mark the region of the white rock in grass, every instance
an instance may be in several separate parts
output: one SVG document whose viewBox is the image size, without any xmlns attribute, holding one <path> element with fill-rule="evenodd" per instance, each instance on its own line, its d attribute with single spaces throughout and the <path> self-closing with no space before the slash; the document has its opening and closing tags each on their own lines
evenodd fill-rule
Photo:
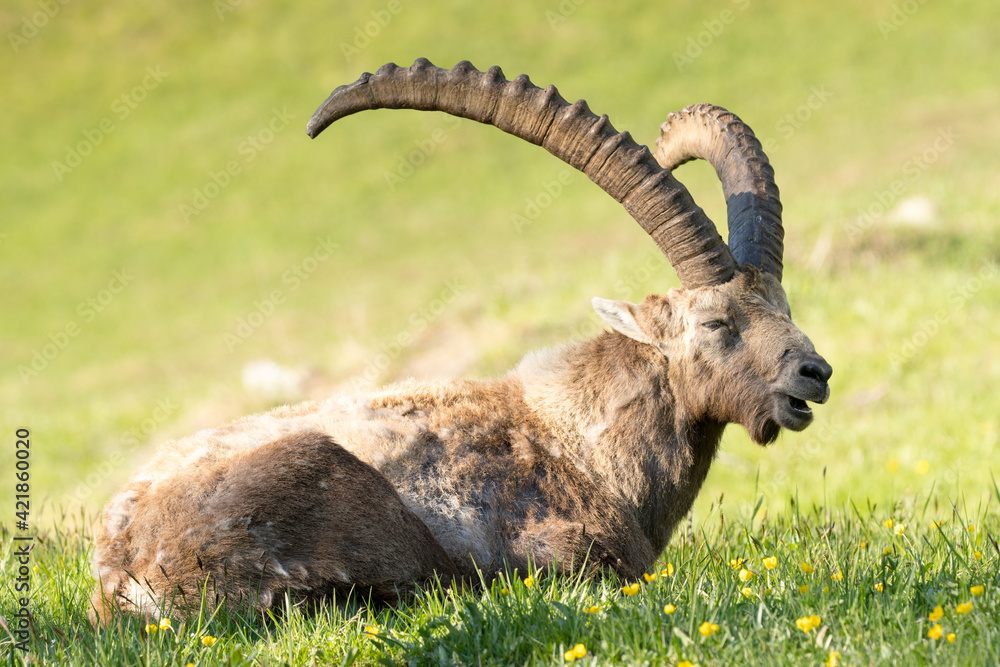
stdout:
<svg viewBox="0 0 1000 667">
<path fill-rule="evenodd" d="M 889 219 L 895 223 L 918 226 L 928 226 L 936 220 L 936 205 L 929 197 L 919 195 L 906 198 L 900 201 L 889 213 Z"/>
</svg>

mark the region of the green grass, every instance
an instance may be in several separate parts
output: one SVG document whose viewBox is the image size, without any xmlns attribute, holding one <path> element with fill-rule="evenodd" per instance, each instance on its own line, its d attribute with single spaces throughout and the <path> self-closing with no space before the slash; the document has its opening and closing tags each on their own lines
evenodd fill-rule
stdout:
<svg viewBox="0 0 1000 667">
<path fill-rule="evenodd" d="M 529 350 L 598 330 L 589 302 L 594 295 L 638 300 L 677 281 L 631 218 L 579 174 L 521 231 L 510 219 L 566 169 L 551 156 L 490 128 L 433 114 L 382 111 L 344 119 L 313 142 L 304 137 L 305 120 L 331 89 L 391 60 L 406 65 L 421 55 L 444 67 L 463 59 L 556 85 L 568 100 L 582 97 L 643 143 L 652 143 L 667 112 L 701 100 L 724 105 L 744 117 L 769 149 L 786 211 L 785 285 L 796 321 L 834 367 L 831 397 L 807 432 L 787 434 L 765 451 L 732 427 L 692 514 L 696 525 L 712 526 L 722 511 L 745 517 L 763 495 L 772 526 L 826 525 L 783 504 L 791 496 L 841 517 L 831 535 L 860 535 L 898 502 L 908 509 L 935 497 L 940 507 L 907 524 L 906 540 L 953 564 L 962 560 L 929 525 L 960 498 L 959 517 L 974 517 L 996 536 L 995 474 L 1000 402 L 1000 240 L 995 156 L 1000 154 L 999 93 L 989 63 L 1000 61 L 992 3 L 922 3 L 890 33 L 879 28 L 905 2 L 851 0 L 831 7 L 779 0 L 701 3 L 426 4 L 409 3 L 348 63 L 341 48 L 388 3 L 231 3 L 221 17 L 213 3 L 183 1 L 162 7 L 68 2 L 15 52 L 9 38 L 42 8 L 37 0 L 14 0 L 0 8 L 0 78 L 6 113 L 0 128 L 0 444 L 0 515 L 9 531 L 15 491 L 9 472 L 18 427 L 32 430 L 32 501 L 55 509 L 30 520 L 50 540 L 38 554 L 44 572 L 36 612 L 75 640 L 65 650 L 115 654 L 122 664 L 146 650 L 140 637 L 94 639 L 82 626 L 87 541 L 57 515 L 93 517 L 158 444 L 272 405 L 239 384 L 242 366 L 260 356 L 314 372 L 304 398 L 352 388 L 377 356 L 454 279 L 465 288 L 374 380 L 375 385 L 403 378 L 501 374 Z M 967 617 L 956 644 L 932 650 L 917 622 L 928 614 L 918 580 L 820 615 L 835 624 L 869 660 L 907 650 L 925 661 L 995 662 L 995 634 L 971 635 L 992 606 Z M 753 525 L 745 533 L 705 529 L 686 562 L 703 564 L 676 579 L 703 589 L 730 621 L 696 648 L 768 649 L 747 601 L 717 591 L 733 583 L 709 552 L 748 552 Z M 331 616 L 302 626 L 238 624 L 220 636 L 220 653 L 242 640 L 245 655 L 277 656 L 273 638 L 337 662 L 355 645 L 362 663 L 377 656 L 354 622 Z M 669 630 L 682 618 L 688 636 L 696 617 L 627 616 L 644 598 L 623 600 L 580 638 L 597 655 L 639 660 L 645 647 L 626 620 Z M 726 218 L 717 179 L 703 163 L 676 172 L 714 220 Z M 876 210 L 896 184 L 886 209 L 911 196 L 930 199 L 936 213 L 922 226 L 864 212 Z M 78 167 L 58 177 L 52 166 L 107 118 L 115 125 Z M 430 597 L 384 621 L 412 644 L 437 603 Z M 179 211 L 232 160 L 242 170 L 188 223 Z M 245 342 L 228 346 L 226 336 L 277 289 L 284 300 Z M 444 139 L 410 177 L 390 188 L 387 180 L 416 144 L 442 131 Z M 531 661 L 558 654 L 562 621 L 554 616 L 540 623 Z M 734 18 L 680 71 L 674 58 L 728 9 Z M 22 378 L 33 357 L 72 323 L 79 330 L 35 377 Z M 328 237 L 339 246 L 295 287 L 284 278 Z M 804 611 L 784 597 L 767 602 L 768 633 Z M 166 73 L 124 117 L 119 101 L 147 78 L 149 67 Z M 260 150 L 246 150 L 278 110 L 294 117 Z M 607 590 L 542 579 L 545 595 L 606 595 Z M 966 569 L 933 566 L 941 590 L 968 582 Z M 427 645 L 451 652 L 450 631 L 434 626 Z M 131 277 L 120 293 L 104 293 L 117 270 Z M 395 659 L 426 655 L 410 644 L 388 650 Z M 471 613 L 479 597 L 464 597 L 448 617 Z M 775 664 L 799 664 L 802 655 L 773 652 Z M 111 296 L 92 317 L 86 301 Z M 866 621 L 900 615 L 886 630 Z"/>
<path fill-rule="evenodd" d="M 951 505 L 937 494 L 884 506 L 790 504 L 772 512 L 760 504 L 735 517 L 715 505 L 702 522 L 683 527 L 656 567 L 657 576 L 629 596 L 613 577 L 592 581 L 540 572 L 503 574 L 483 589 L 461 591 L 431 584 L 400 609 L 371 608 L 350 599 L 309 614 L 290 606 L 264 618 L 204 608 L 201 614 L 185 622 L 167 613 L 173 627 L 148 634 L 148 619 L 118 617 L 108 628 L 95 633 L 85 618 L 93 582 L 88 572 L 92 540 L 64 517 L 41 536 L 33 558 L 34 655 L 42 664 L 217 665 L 414 664 L 561 664 L 567 651 L 582 643 L 587 651 L 582 664 L 675 664 L 683 659 L 699 664 L 821 664 L 837 651 L 841 665 L 886 665 L 905 664 L 986 665 L 1000 662 L 1000 553 L 990 536 L 998 534 L 997 491 L 987 506 Z M 0 614 L 10 620 L 14 612 L 5 594 Z M 798 627 L 797 620 L 818 617 L 814 626 Z M 705 637 L 700 630 L 704 623 L 719 629 Z M 11 531 L 2 527 L 3 544 L 11 545 Z M 942 626 L 940 639 L 927 636 L 936 625 Z M 210 647 L 200 642 L 205 635 L 218 640 Z M 929 617 L 939 605 L 943 614 L 932 622 Z M 962 605 L 970 601 L 972 610 L 961 614 Z M 969 592 L 982 585 L 981 596 Z"/>
</svg>

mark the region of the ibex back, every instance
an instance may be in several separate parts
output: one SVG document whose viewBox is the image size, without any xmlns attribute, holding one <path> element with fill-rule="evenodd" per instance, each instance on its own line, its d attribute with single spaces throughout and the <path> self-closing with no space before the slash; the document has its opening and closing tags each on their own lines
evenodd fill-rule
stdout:
<svg viewBox="0 0 1000 667">
<path fill-rule="evenodd" d="M 755 136 L 737 117 L 716 106 L 696 105 L 667 117 L 655 156 L 580 103 L 567 104 L 553 87 L 538 89 L 524 75 L 508 83 L 497 67 L 484 73 L 463 62 L 448 72 L 420 59 L 407 70 L 391 64 L 333 92 L 308 124 L 311 137 L 341 117 L 373 107 L 437 110 L 487 123 L 541 146 L 578 169 L 625 206 L 671 261 L 683 286 L 635 304 L 594 298 L 593 307 L 612 329 L 594 338 L 531 354 L 500 379 L 398 384 L 366 397 L 345 396 L 285 407 L 169 443 L 107 506 L 96 556 L 99 585 L 92 602 L 102 621 L 117 606 L 156 614 L 168 599 L 190 605 L 205 582 L 227 603 L 267 608 L 288 593 L 296 600 L 318 600 L 353 587 L 391 602 L 431 576 L 477 580 L 502 568 L 555 565 L 563 569 L 612 570 L 632 580 L 651 567 L 698 494 L 727 423 L 742 424 L 757 443 L 770 444 L 783 428 L 803 430 L 814 418 L 807 402 L 825 402 L 832 370 L 793 323 L 781 282 L 783 233 L 774 174 Z M 693 158 L 708 159 L 716 169 L 728 201 L 729 245 L 669 170 Z"/>
</svg>

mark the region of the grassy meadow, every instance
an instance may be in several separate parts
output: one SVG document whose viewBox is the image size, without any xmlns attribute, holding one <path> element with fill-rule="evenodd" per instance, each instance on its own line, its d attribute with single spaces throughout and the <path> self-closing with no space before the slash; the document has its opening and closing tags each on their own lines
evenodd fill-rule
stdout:
<svg viewBox="0 0 1000 667">
<path fill-rule="evenodd" d="M 986 0 L 954 4 L 886 0 L 820 5 L 777 0 L 604 4 L 574 0 L 527 5 L 409 2 L 268 3 L 240 0 L 149 5 L 16 0 L 0 7 L 0 79 L 7 109 L 0 133 L 0 472 L 1 617 L 9 629 L 17 609 L 15 536 L 38 535 L 32 558 L 33 661 L 40 664 L 438 664 L 560 663 L 581 642 L 588 664 L 821 664 L 837 651 L 841 664 L 1000 664 L 998 436 L 1000 429 L 1000 144 L 997 13 Z M 353 601 L 309 618 L 292 609 L 272 620 L 212 615 L 150 635 L 133 619 L 96 634 L 86 623 L 94 518 L 157 444 L 283 402 L 372 387 L 402 378 L 502 374 L 527 351 L 600 330 L 590 297 L 639 299 L 678 284 L 673 272 L 621 206 L 546 152 L 485 126 L 432 113 L 374 111 L 341 120 L 314 141 L 304 135 L 306 120 L 333 88 L 391 61 L 407 65 L 420 56 L 447 68 L 464 59 L 552 84 L 650 145 L 668 112 L 703 100 L 728 107 L 751 125 L 769 153 L 785 205 L 785 285 L 796 322 L 833 366 L 832 395 L 811 427 L 762 450 L 732 426 L 688 523 L 664 554 L 660 576 L 626 596 L 619 581 L 579 582 L 520 572 L 484 591 L 429 590 L 399 610 L 370 609 Z M 715 221 L 726 219 L 721 190 L 710 166 L 691 163 L 676 172 Z M 30 531 L 18 531 L 15 512 L 17 429 L 30 430 Z M 280 396 L 256 390 L 242 379 L 246 365 L 264 358 L 293 370 L 299 381 Z M 0 628 L 0 660 L 25 658 Z"/>
</svg>

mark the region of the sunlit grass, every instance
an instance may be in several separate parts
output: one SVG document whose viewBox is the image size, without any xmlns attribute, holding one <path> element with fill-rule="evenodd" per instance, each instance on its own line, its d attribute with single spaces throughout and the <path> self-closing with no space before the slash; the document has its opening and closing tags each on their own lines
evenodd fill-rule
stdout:
<svg viewBox="0 0 1000 667">
<path fill-rule="evenodd" d="M 1000 491 L 981 507 L 937 496 L 903 498 L 890 506 L 801 505 L 792 500 L 779 512 L 764 511 L 764 497 L 745 513 L 730 514 L 715 505 L 702 522 L 683 526 L 654 568 L 638 583 L 553 575 L 546 571 L 485 573 L 486 585 L 463 589 L 431 583 L 411 602 L 394 609 L 341 601 L 311 612 L 286 605 L 265 617 L 216 610 L 202 600 L 202 612 L 187 621 L 167 611 L 163 618 L 116 617 L 107 629 L 93 631 L 86 618 L 93 581 L 90 571 L 91 539 L 64 516 L 53 529 L 41 532 L 33 558 L 34 656 L 43 664 L 165 665 L 170 664 L 368 664 L 386 659 L 396 664 L 560 664 L 570 659 L 588 664 L 694 663 L 699 664 L 820 664 L 839 654 L 839 664 L 994 664 L 1000 657 L 1000 556 L 994 540 L 1000 532 L 996 509 Z M 12 619 L 12 601 L 6 581 L 0 616 Z M 11 532 L 3 527 L 4 567 L 10 567 Z"/>
</svg>

